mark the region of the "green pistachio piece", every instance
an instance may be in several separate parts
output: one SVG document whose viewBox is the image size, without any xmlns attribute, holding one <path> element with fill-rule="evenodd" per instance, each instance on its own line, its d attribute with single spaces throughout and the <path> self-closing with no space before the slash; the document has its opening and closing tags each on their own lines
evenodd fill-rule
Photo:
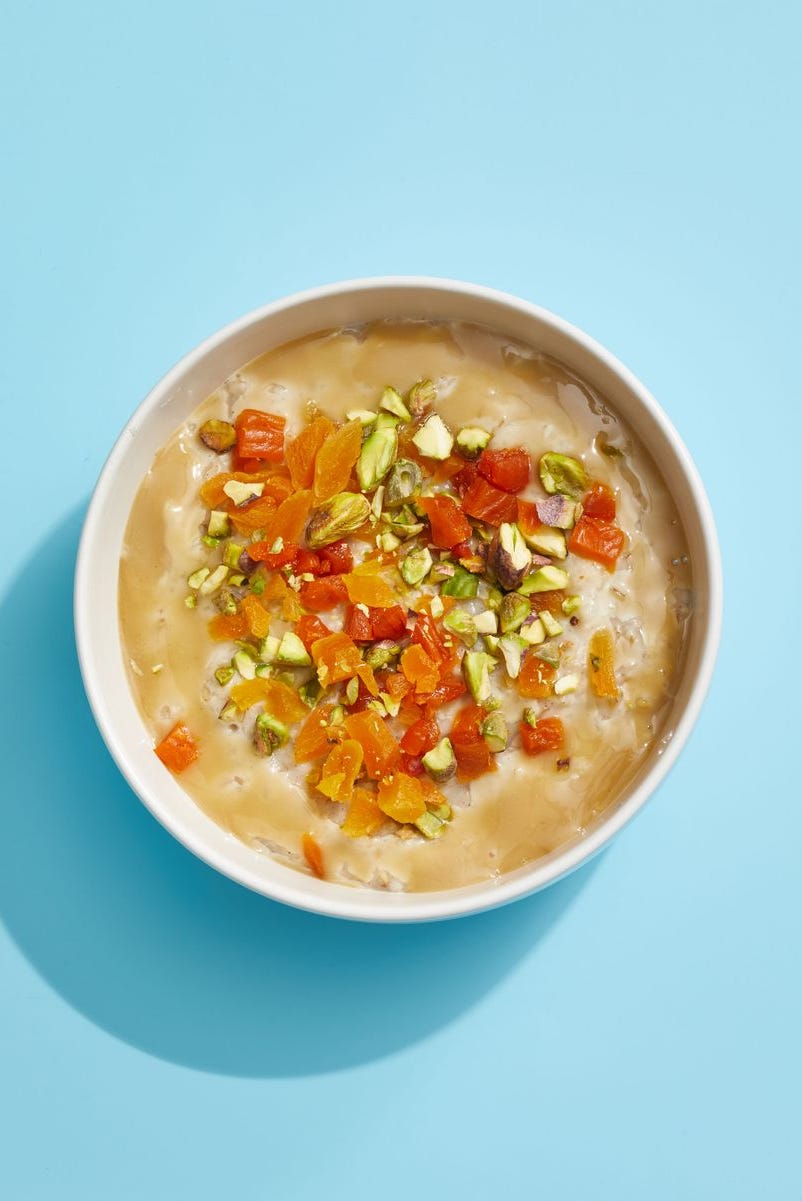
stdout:
<svg viewBox="0 0 802 1201">
<path fill-rule="evenodd" d="M 227 512 L 216 510 L 212 510 L 209 515 L 207 526 L 207 533 L 210 537 L 218 539 L 228 537 L 230 533 L 230 519 Z"/>
<path fill-rule="evenodd" d="M 520 626 L 519 635 L 527 645 L 538 645 L 544 641 L 546 637 L 546 631 L 540 616 L 532 615 Z"/>
<path fill-rule="evenodd" d="M 465 427 L 459 431 L 456 437 L 456 447 L 461 456 L 469 461 L 478 459 L 491 440 L 491 434 L 479 427 Z"/>
<path fill-rule="evenodd" d="M 537 571 L 523 579 L 517 590 L 522 596 L 528 596 L 537 593 L 560 589 L 564 589 L 568 583 L 568 574 L 564 569 L 551 565 L 539 567 Z"/>
<path fill-rule="evenodd" d="M 200 595 L 212 595 L 223 585 L 228 575 L 228 569 L 225 565 L 221 564 L 213 570 L 201 584 L 198 590 Z"/>
<path fill-rule="evenodd" d="M 389 386 L 384 389 L 380 402 L 380 408 L 399 418 L 401 422 L 406 423 L 411 422 L 411 415 L 400 394 L 395 388 Z"/>
<path fill-rule="evenodd" d="M 238 570 L 240 557 L 245 549 L 245 545 L 235 542 L 228 542 L 224 548 L 223 553 L 223 561 L 227 566 L 233 570 Z"/>
<path fill-rule="evenodd" d="M 462 598 L 472 598 L 477 595 L 480 577 L 465 570 L 465 569 L 458 565 L 441 586 L 441 595 Z"/>
<path fill-rule="evenodd" d="M 259 755 L 268 756 L 288 741 L 289 733 L 287 726 L 268 713 L 262 713 L 257 717 L 254 730 L 253 740 L 254 748 Z"/>
<path fill-rule="evenodd" d="M 443 620 L 444 627 L 454 634 L 469 648 L 475 644 L 478 634 L 475 619 L 466 609 L 454 608 L 446 616 Z"/>
<path fill-rule="evenodd" d="M 521 584 L 531 566 L 532 556 L 516 523 L 502 523 L 492 541 L 488 553 L 488 565 L 492 568 L 501 587 L 507 590 L 515 589 Z"/>
<path fill-rule="evenodd" d="M 359 681 L 358 677 L 354 676 L 348 682 L 345 688 L 345 697 L 346 703 L 350 706 L 354 705 L 358 699 L 359 691 Z"/>
<path fill-rule="evenodd" d="M 317 679 L 313 677 L 301 685 L 298 691 L 299 697 L 304 704 L 311 709 L 315 706 L 323 691 Z"/>
<path fill-rule="evenodd" d="M 543 610 L 539 615 L 545 631 L 548 637 L 556 637 L 563 633 L 563 627 L 559 624 L 548 610 Z"/>
<path fill-rule="evenodd" d="M 434 404 L 437 398 L 437 390 L 431 379 L 424 379 L 416 382 L 407 393 L 406 401 L 409 409 L 415 419 L 419 419 L 430 406 Z"/>
<path fill-rule="evenodd" d="M 230 722 L 238 722 L 242 714 L 235 703 L 229 699 L 221 710 L 218 716 L 218 720 Z"/>
<path fill-rule="evenodd" d="M 559 559 L 566 559 L 567 553 L 565 534 L 558 528 L 545 528 L 537 532 L 523 535 L 528 546 L 537 553 Z"/>
<path fill-rule="evenodd" d="M 210 574 L 210 569 L 204 566 L 199 568 L 189 575 L 187 579 L 187 583 L 190 588 L 194 590 L 198 590 Z"/>
<path fill-rule="evenodd" d="M 439 836 L 445 828 L 445 823 L 432 811 L 428 810 L 413 822 L 415 826 L 426 838 L 433 839 Z"/>
<path fill-rule="evenodd" d="M 390 470 L 396 457 L 398 444 L 397 429 L 384 426 L 379 428 L 379 422 L 377 417 L 376 426 L 364 441 L 356 466 L 358 480 L 363 491 L 372 491 L 384 478 Z"/>
<path fill-rule="evenodd" d="M 564 614 L 569 617 L 575 614 L 581 607 L 581 598 L 575 594 L 567 597 L 563 600 L 561 608 Z"/>
<path fill-rule="evenodd" d="M 365 656 L 365 663 L 374 670 L 378 670 L 388 665 L 399 655 L 401 648 L 397 643 L 389 642 L 381 642 L 373 645 L 367 652 Z"/>
<path fill-rule="evenodd" d="M 399 570 L 406 584 L 412 587 L 419 585 L 429 573 L 433 565 L 432 557 L 428 547 L 421 547 L 408 552 L 399 564 Z"/>
<path fill-rule="evenodd" d="M 588 478 L 582 463 L 575 458 L 554 452 L 548 452 L 541 457 L 539 467 L 540 478 L 545 491 L 550 494 L 560 493 L 575 500 L 580 498 L 587 489 Z"/>
<path fill-rule="evenodd" d="M 482 723 L 481 732 L 490 750 L 495 754 L 499 753 L 506 749 L 508 741 L 508 731 L 506 721 L 502 712 L 499 708 L 488 715 Z"/>
<path fill-rule="evenodd" d="M 499 621 L 502 634 L 513 632 L 518 629 L 531 612 L 531 604 L 527 598 L 516 593 L 508 593 L 504 595 L 498 610 Z"/>
<path fill-rule="evenodd" d="M 392 509 L 404 505 L 420 491 L 422 479 L 422 473 L 418 464 L 408 459 L 398 459 L 394 465 L 386 483 L 384 499 L 385 506 Z"/>
<path fill-rule="evenodd" d="M 462 669 L 465 682 L 475 702 L 480 706 L 490 700 L 491 693 L 489 673 L 495 665 L 495 660 L 489 655 L 482 651 L 467 651 L 463 656 Z"/>
<path fill-rule="evenodd" d="M 359 420 L 363 427 L 373 424 L 376 420 L 378 415 L 376 411 L 361 409 L 354 409 L 346 412 L 346 418 L 348 421 Z"/>
<path fill-rule="evenodd" d="M 215 604 L 219 611 L 225 615 L 232 616 L 238 612 L 239 606 L 236 598 L 229 588 L 222 588 L 215 599 Z"/>
<path fill-rule="evenodd" d="M 216 419 L 209 419 L 200 427 L 199 436 L 203 443 L 217 454 L 224 453 L 232 449 L 236 442 L 236 431 L 234 426 L 227 421 Z"/>
<path fill-rule="evenodd" d="M 511 633 L 503 635 L 499 641 L 499 649 L 503 657 L 508 676 L 512 679 L 517 679 L 521 670 L 523 654 L 527 644 L 520 636 Z"/>
<path fill-rule="evenodd" d="M 234 503 L 238 507 L 242 507 L 254 499 L 261 496 L 265 486 L 263 482 L 243 482 L 233 479 L 226 482 L 223 486 L 223 491 Z"/>
<path fill-rule="evenodd" d="M 426 457 L 441 461 L 447 459 L 451 453 L 454 442 L 453 436 L 437 412 L 428 417 L 420 428 L 413 436 L 412 440 L 422 455 Z"/>
<path fill-rule="evenodd" d="M 219 685 L 224 686 L 228 684 L 234 676 L 235 672 L 234 668 L 230 665 L 226 664 L 216 669 L 214 673 L 216 679 Z"/>
<path fill-rule="evenodd" d="M 370 517 L 370 503 L 367 497 L 359 493 L 341 492 L 323 506 L 314 511 L 307 526 L 306 533 L 307 542 L 311 549 L 316 549 L 340 540 L 360 528 Z"/>
<path fill-rule="evenodd" d="M 457 766 L 456 758 L 449 737 L 443 737 L 432 749 L 422 756 L 421 762 L 429 775 L 437 783 L 445 782 L 454 776 Z"/>
<path fill-rule="evenodd" d="M 275 658 L 276 663 L 292 666 L 309 666 L 313 662 L 304 644 L 297 634 L 287 630 L 282 636 Z"/>
<path fill-rule="evenodd" d="M 251 680 L 255 678 L 256 672 L 256 663 L 252 655 L 241 649 L 236 652 L 231 661 L 232 665 L 244 680 Z"/>
</svg>

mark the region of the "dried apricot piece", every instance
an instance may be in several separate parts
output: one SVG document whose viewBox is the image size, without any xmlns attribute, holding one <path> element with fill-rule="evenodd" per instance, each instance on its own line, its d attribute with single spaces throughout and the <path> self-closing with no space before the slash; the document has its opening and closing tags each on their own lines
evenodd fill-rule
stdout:
<svg viewBox="0 0 802 1201">
<path fill-rule="evenodd" d="M 208 630 L 211 638 L 215 641 L 233 641 L 246 638 L 248 634 L 248 625 L 244 613 L 237 613 L 232 615 L 222 614 L 217 615 L 208 622 Z"/>
<path fill-rule="evenodd" d="M 264 702 L 269 712 L 280 721 L 289 724 L 293 724 L 303 719 L 309 711 L 298 696 L 295 690 L 278 679 L 257 677 L 252 680 L 247 680 L 233 686 L 230 693 L 231 698 L 241 711 L 245 711 L 256 703 Z"/>
<path fill-rule="evenodd" d="M 314 642 L 311 647 L 311 654 L 317 670 L 320 683 L 327 687 L 332 684 L 352 677 L 357 674 L 357 669 L 364 666 L 358 650 L 352 639 L 346 633 L 338 632 L 327 636 Z"/>
<path fill-rule="evenodd" d="M 271 617 L 268 611 L 255 595 L 247 594 L 242 598 L 241 606 L 247 625 L 249 634 L 255 638 L 264 638 L 269 632 Z"/>
<path fill-rule="evenodd" d="M 302 838 L 302 850 L 307 863 L 314 875 L 319 879 L 323 879 L 325 875 L 324 860 L 322 850 L 315 838 L 309 833 L 305 833 Z"/>
<path fill-rule="evenodd" d="M 420 645 L 414 644 L 404 650 L 401 657 L 401 669 L 408 682 L 414 685 L 416 694 L 420 695 L 431 693 L 438 683 L 440 673 L 437 665 Z"/>
<path fill-rule="evenodd" d="M 557 675 L 555 667 L 538 658 L 535 654 L 530 652 L 525 656 L 518 678 L 518 690 L 523 697 L 531 699 L 544 699 L 552 695 L 553 683 Z"/>
<path fill-rule="evenodd" d="M 299 764 L 317 759 L 327 753 L 331 746 L 328 723 L 333 709 L 333 705 L 321 705 L 312 710 L 295 738 L 293 751 L 295 762 Z"/>
<path fill-rule="evenodd" d="M 334 608 L 347 599 L 348 594 L 341 576 L 335 575 L 301 583 L 299 595 L 300 603 L 304 608 L 313 612 L 320 612 L 329 610 Z"/>
<path fill-rule="evenodd" d="M 240 509 L 233 508 L 230 515 L 232 523 L 238 534 L 249 535 L 255 531 L 266 527 L 273 518 L 277 510 L 277 502 L 273 497 L 263 495 Z"/>
<path fill-rule="evenodd" d="M 410 823 L 415 821 L 425 813 L 426 809 L 423 789 L 420 780 L 402 771 L 397 771 L 392 776 L 381 779 L 378 786 L 377 801 L 380 810 L 400 823 Z"/>
<path fill-rule="evenodd" d="M 318 416 L 293 439 L 286 444 L 285 456 L 293 486 L 298 490 L 312 487 L 315 471 L 315 459 L 322 446 L 334 433 L 336 428 L 333 422 L 324 416 Z"/>
<path fill-rule="evenodd" d="M 358 574 L 354 572 L 342 576 L 351 604 L 363 604 L 370 607 L 383 608 L 389 608 L 397 605 L 397 597 L 388 583 L 377 575 L 370 575 Z"/>
<path fill-rule="evenodd" d="M 560 718 L 542 718 L 533 726 L 523 719 L 520 724 L 520 730 L 523 749 L 527 754 L 533 756 L 548 751 L 561 750 L 564 746 L 565 740 L 563 723 Z"/>
<path fill-rule="evenodd" d="M 236 419 L 237 443 L 237 456 L 242 459 L 266 460 L 280 463 L 284 454 L 284 428 L 287 420 L 282 416 L 254 409 L 243 409 Z"/>
<path fill-rule="evenodd" d="M 398 744 L 384 721 L 372 709 L 350 714 L 343 721 L 349 736 L 358 741 L 362 747 L 367 774 L 371 778 L 376 779 L 392 770 L 398 760 L 399 750 Z"/>
<path fill-rule="evenodd" d="M 363 753 L 360 744 L 352 739 L 347 739 L 333 746 L 323 765 L 320 782 L 315 787 L 330 799 L 340 803 L 351 802 L 355 782 L 363 762 Z"/>
<path fill-rule="evenodd" d="M 184 722 L 179 720 L 155 748 L 156 755 L 169 770 L 176 774 L 182 772 L 198 758 L 200 752 L 196 740 Z"/>
<path fill-rule="evenodd" d="M 362 426 L 358 419 L 344 425 L 334 432 L 324 443 L 317 454 L 314 472 L 314 490 L 316 501 L 320 503 L 327 501 L 346 488 L 353 468 L 360 454 L 362 443 Z"/>
<path fill-rule="evenodd" d="M 347 836 L 353 838 L 369 836 L 377 832 L 384 823 L 386 819 L 385 815 L 379 807 L 375 795 L 366 788 L 355 787 L 346 817 L 341 826 L 341 831 Z"/>
<path fill-rule="evenodd" d="M 620 697 L 615 677 L 613 636 L 609 629 L 604 628 L 595 632 L 590 639 L 588 650 L 588 667 L 590 683 L 596 697 L 616 700 Z"/>
<path fill-rule="evenodd" d="M 262 596 L 265 601 L 276 601 L 281 603 L 281 617 L 287 621 L 296 621 L 302 616 L 301 602 L 297 593 L 290 589 L 282 575 L 273 572 L 267 579 Z"/>
<path fill-rule="evenodd" d="M 264 527 L 264 540 L 272 544 L 280 537 L 286 542 L 299 542 L 304 532 L 312 505 L 312 493 L 308 490 L 302 490 L 291 495 L 280 504 Z"/>
</svg>

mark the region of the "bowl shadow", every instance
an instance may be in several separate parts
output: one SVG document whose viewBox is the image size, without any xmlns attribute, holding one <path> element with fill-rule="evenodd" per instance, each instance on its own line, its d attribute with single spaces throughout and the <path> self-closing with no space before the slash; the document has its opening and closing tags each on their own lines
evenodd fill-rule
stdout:
<svg viewBox="0 0 802 1201">
<path fill-rule="evenodd" d="M 72 633 L 72 586 L 75 556 L 84 510 L 81 505 L 37 546 L 0 605 L 0 628 L 7 679 L 16 681 L 2 702 L 7 743 L 4 837 L 0 842 L 0 914 L 16 944 L 43 978 L 72 1006 L 99 1027 L 151 1055 L 199 1070 L 248 1077 L 283 1077 L 332 1072 L 384 1057 L 432 1034 L 478 1002 L 549 932 L 589 878 L 592 864 L 541 893 L 503 909 L 457 921 L 421 925 L 383 926 L 337 921 L 290 909 L 246 890 L 195 859 L 152 818 L 120 775 L 97 731 L 83 692 Z M 26 646 L 36 653 L 37 670 L 19 669 Z"/>
</svg>

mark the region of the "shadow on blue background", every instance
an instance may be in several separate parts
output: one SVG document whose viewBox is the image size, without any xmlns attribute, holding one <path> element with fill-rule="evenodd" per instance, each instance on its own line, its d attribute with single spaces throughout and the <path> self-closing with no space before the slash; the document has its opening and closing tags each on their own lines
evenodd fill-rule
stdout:
<svg viewBox="0 0 802 1201">
<path fill-rule="evenodd" d="M 72 581 L 82 510 L 72 513 L 37 549 L 0 608 L 0 629 L 14 644 L 14 657 L 23 657 L 6 720 L 8 783 L 3 837 L 0 841 L 0 912 L 17 944 L 51 986 L 89 1019 L 123 1040 L 164 1059 L 205 1070 L 245 1076 L 290 1076 L 331 1071 L 379 1058 L 426 1037 L 482 998 L 548 931 L 587 879 L 588 868 L 541 894 L 506 909 L 460 921 L 422 926 L 383 927 L 340 922 L 295 911 L 248 892 L 196 860 L 154 821 L 124 782 L 100 739 L 84 696 L 72 637 Z M 25 653 L 35 658 L 35 670 L 28 670 Z"/>
</svg>

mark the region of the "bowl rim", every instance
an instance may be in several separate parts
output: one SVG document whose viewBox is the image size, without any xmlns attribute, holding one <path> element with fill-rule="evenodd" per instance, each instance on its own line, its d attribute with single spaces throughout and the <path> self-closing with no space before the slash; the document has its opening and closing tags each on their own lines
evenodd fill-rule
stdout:
<svg viewBox="0 0 802 1201">
<path fill-rule="evenodd" d="M 721 637 L 723 610 L 723 580 L 720 549 L 712 510 L 698 470 L 678 431 L 651 393 L 619 359 L 583 330 L 539 305 L 492 287 L 441 277 L 404 275 L 355 278 L 306 289 L 259 306 L 219 329 L 186 353 L 154 386 L 128 419 L 101 469 L 85 517 L 77 555 L 74 586 L 74 624 L 77 654 L 87 699 L 104 742 L 128 784 L 157 820 L 185 847 L 211 867 L 253 891 L 296 908 L 328 916 L 371 922 L 418 922 L 462 916 L 495 908 L 533 893 L 565 877 L 603 849 L 645 805 L 671 770 L 694 728 L 710 686 Z M 708 592 L 693 681 L 668 743 L 627 797 L 586 836 L 508 876 L 464 889 L 398 894 L 370 893 L 373 905 L 366 903 L 366 891 L 315 880 L 318 887 L 307 894 L 294 884 L 295 871 L 286 868 L 286 880 L 269 881 L 228 861 L 225 854 L 208 845 L 202 835 L 186 829 L 167 801 L 140 780 L 113 725 L 110 707 L 94 674 L 89 652 L 92 635 L 89 572 L 94 547 L 102 525 L 105 502 L 134 432 L 194 365 L 238 333 L 283 311 L 332 296 L 390 289 L 427 290 L 472 297 L 509 307 L 548 326 L 602 364 L 634 395 L 671 445 L 695 508 L 707 574 Z M 298 875 L 298 883 L 309 884 L 306 875 Z M 387 902 L 404 898 L 402 907 Z"/>
</svg>

